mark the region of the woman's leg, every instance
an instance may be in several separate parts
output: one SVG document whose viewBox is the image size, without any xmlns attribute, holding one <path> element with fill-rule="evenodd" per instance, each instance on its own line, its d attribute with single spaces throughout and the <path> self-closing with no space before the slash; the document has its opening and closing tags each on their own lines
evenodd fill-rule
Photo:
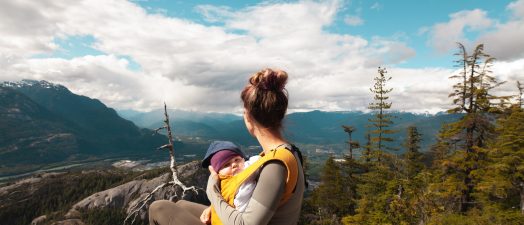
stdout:
<svg viewBox="0 0 524 225">
<path fill-rule="evenodd" d="M 166 200 L 159 200 L 154 202 L 150 205 L 149 212 L 149 221 L 150 225 L 190 225 L 201 224 L 200 217 L 203 211 L 207 206 L 200 204 L 187 201 L 181 200 L 176 203 Z"/>
</svg>

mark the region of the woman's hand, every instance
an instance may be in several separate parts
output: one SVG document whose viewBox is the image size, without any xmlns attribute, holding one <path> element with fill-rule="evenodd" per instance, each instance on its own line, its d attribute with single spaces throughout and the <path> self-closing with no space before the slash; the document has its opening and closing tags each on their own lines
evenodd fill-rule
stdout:
<svg viewBox="0 0 524 225">
<path fill-rule="evenodd" d="M 211 165 L 209 167 L 208 165 L 209 172 L 210 170 L 210 176 L 211 176 L 216 179 L 218 179 L 218 175 L 217 173 Z"/>
<path fill-rule="evenodd" d="M 208 181 L 206 191 L 207 194 L 209 199 L 211 199 L 213 195 L 214 196 L 221 198 L 222 198 L 220 191 L 220 186 L 219 177 L 217 173 L 213 168 L 212 166 L 209 166 L 210 175 Z"/>
<path fill-rule="evenodd" d="M 200 217 L 201 222 L 205 224 L 210 224 L 211 222 L 211 207 L 207 207 L 209 208 L 206 208 L 203 212 Z"/>
</svg>

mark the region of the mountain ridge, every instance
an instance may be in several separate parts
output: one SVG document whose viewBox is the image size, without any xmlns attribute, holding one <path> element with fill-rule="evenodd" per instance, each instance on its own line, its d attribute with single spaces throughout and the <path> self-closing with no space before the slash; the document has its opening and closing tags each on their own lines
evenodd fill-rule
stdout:
<svg viewBox="0 0 524 225">
<path fill-rule="evenodd" d="M 24 80 L 20 82 L 8 82 L 0 83 L 3 105 L 0 109 L 0 120 L 4 121 L 0 131 L 4 134 L 0 138 L 0 175 L 12 174 L 19 166 L 28 167 L 17 172 L 22 172 L 42 164 L 88 158 L 93 159 L 111 156 L 123 156 L 133 154 L 140 154 L 150 158 L 150 150 L 166 143 L 165 136 L 157 135 L 151 136 L 152 130 L 162 126 L 163 111 L 159 109 L 146 113 L 137 113 L 129 110 L 121 113 L 103 104 L 100 100 L 74 94 L 65 87 L 44 81 Z M 369 125 L 368 120 L 375 114 L 358 111 L 346 111 L 328 112 L 316 110 L 308 112 L 298 112 L 287 114 L 284 123 L 284 134 L 288 140 L 302 147 L 305 152 L 313 152 L 317 149 L 333 149 L 339 155 L 346 147 L 347 135 L 340 126 L 345 125 L 355 126 L 356 130 L 353 134 L 353 140 L 365 143 L 365 135 Z M 177 155 L 189 154 L 194 158 L 205 152 L 206 146 L 212 140 L 230 140 L 254 152 L 259 143 L 247 132 L 242 116 L 224 113 L 206 113 L 176 109 L 167 111 L 170 115 L 172 129 L 177 140 L 175 144 Z M 391 144 L 400 149 L 404 140 L 407 127 L 415 124 L 422 135 L 422 150 L 426 151 L 435 142 L 434 138 L 442 123 L 448 123 L 454 121 L 460 116 L 441 113 L 433 115 L 401 112 L 391 112 L 396 118 L 392 128 L 400 131 L 392 136 L 396 141 Z M 182 143 L 181 140 L 197 140 L 193 143 Z M 33 112 L 37 117 L 28 115 Z M 34 160 L 36 165 L 29 166 Z"/>
<path fill-rule="evenodd" d="M 65 161 L 121 155 L 134 154 L 147 154 L 145 150 L 153 149 L 165 143 L 167 139 L 162 135 L 152 135 L 152 130 L 139 128 L 130 121 L 120 118 L 114 109 L 108 108 L 98 100 L 74 94 L 63 86 L 50 83 L 46 81 L 36 81 L 24 80 L 18 83 L 10 82 L 0 83 L 0 131 L 0 175 L 7 175 L 36 169 L 46 164 Z"/>
<path fill-rule="evenodd" d="M 315 110 L 307 112 L 296 112 L 287 114 L 284 123 L 284 132 L 286 136 L 290 141 L 308 144 L 338 144 L 343 145 L 347 139 L 347 135 L 340 126 L 347 125 L 353 126 L 357 129 L 353 134 L 353 138 L 361 143 L 365 143 L 365 135 L 368 129 L 370 118 L 375 117 L 373 112 L 368 113 L 360 111 L 328 111 Z M 199 115 L 192 117 L 194 112 L 179 110 L 168 109 L 168 113 L 172 119 L 172 127 L 175 135 L 186 136 L 197 136 L 210 139 L 228 139 L 244 145 L 257 145 L 256 141 L 247 132 L 244 127 L 244 123 L 242 117 L 231 114 L 220 113 L 220 116 L 225 117 L 229 115 L 229 120 L 223 121 L 219 119 L 214 120 L 213 113 L 205 113 L 199 112 Z M 417 126 L 419 130 L 423 135 L 423 140 L 422 147 L 427 150 L 434 141 L 435 134 L 439 131 L 441 124 L 452 122 L 458 119 L 461 115 L 455 115 L 444 113 L 433 114 L 404 112 L 394 111 L 390 112 L 394 117 L 394 123 L 391 128 L 399 131 L 395 134 L 391 136 L 397 140 L 394 144 L 400 147 L 405 138 L 407 127 L 412 125 Z M 152 117 L 151 114 L 158 114 L 156 110 L 144 113 L 137 113 L 127 118 L 137 124 L 148 124 L 134 121 L 148 121 L 140 117 Z M 161 125 L 158 123 L 145 127 L 152 129 Z M 210 123 L 207 121 L 215 121 L 215 123 Z"/>
</svg>

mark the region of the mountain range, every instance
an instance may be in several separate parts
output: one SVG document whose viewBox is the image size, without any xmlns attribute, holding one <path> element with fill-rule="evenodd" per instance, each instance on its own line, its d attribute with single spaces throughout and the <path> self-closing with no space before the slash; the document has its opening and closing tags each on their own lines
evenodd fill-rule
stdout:
<svg viewBox="0 0 524 225">
<path fill-rule="evenodd" d="M 32 170 L 46 164 L 59 162 L 103 158 L 115 156 L 143 154 L 144 150 L 153 149 L 165 143 L 166 139 L 161 135 L 153 135 L 151 130 L 140 128 L 136 126 L 131 122 L 122 118 L 112 109 L 106 106 L 98 100 L 84 96 L 76 95 L 63 86 L 41 81 L 25 80 L 17 83 L 5 82 L 0 85 L 0 175 L 20 172 L 26 170 Z"/>
<path fill-rule="evenodd" d="M 151 157 L 151 150 L 166 143 L 166 138 L 162 135 L 153 135 L 151 130 L 162 126 L 163 110 L 155 110 L 148 112 L 140 112 L 132 110 L 115 111 L 98 100 L 72 93 L 66 87 L 44 81 L 24 80 L 18 82 L 8 82 L 0 83 L 0 176 L 34 170 L 51 163 L 71 162 L 90 159 L 94 160 L 120 156 Z M 210 141 L 220 139 L 233 141 L 245 147 L 257 145 L 257 141 L 246 130 L 242 117 L 234 114 L 197 112 L 172 109 L 168 111 L 170 115 L 172 129 L 178 141 L 174 144 L 178 154 L 203 154 Z M 334 112 L 312 111 L 291 113 L 286 116 L 284 126 L 284 133 L 289 140 L 305 148 L 317 149 L 326 146 L 338 146 L 338 151 L 345 149 L 348 136 L 340 126 L 349 125 L 357 128 L 352 137 L 363 145 L 372 113 L 356 112 Z M 403 112 L 393 112 L 394 122 L 392 129 L 399 131 L 392 136 L 396 141 L 390 145 L 400 149 L 405 138 L 407 126 L 416 125 L 422 135 L 422 149 L 427 150 L 435 141 L 436 135 L 442 124 L 454 121 L 460 116 L 442 113 L 434 115 L 418 114 Z"/>
<path fill-rule="evenodd" d="M 284 133 L 290 141 L 297 143 L 320 146 L 325 145 L 339 145 L 344 146 L 349 136 L 342 129 L 341 125 L 349 125 L 356 128 L 352 135 L 353 139 L 365 144 L 365 136 L 369 128 L 369 120 L 375 115 L 370 113 L 350 111 L 328 112 L 314 110 L 316 111 L 291 113 L 286 116 L 284 123 Z M 227 139 L 243 145 L 256 145 L 256 140 L 250 136 L 246 130 L 242 117 L 234 114 L 193 112 L 173 109 L 168 111 L 172 121 L 171 125 L 175 135 L 197 137 L 204 139 Z M 435 115 L 427 114 L 417 114 L 406 112 L 392 112 L 394 123 L 390 129 L 398 131 L 390 136 L 395 140 L 391 145 L 398 148 L 402 151 L 402 144 L 405 140 L 408 126 L 415 126 L 422 135 L 421 148 L 426 151 L 436 140 L 435 138 L 442 124 L 455 121 L 461 116 L 455 114 L 439 113 Z M 123 117 L 142 127 L 153 129 L 162 125 L 153 118 L 158 118 L 164 113 L 161 109 L 148 112 L 140 112 L 129 110 L 118 113 Z"/>
</svg>

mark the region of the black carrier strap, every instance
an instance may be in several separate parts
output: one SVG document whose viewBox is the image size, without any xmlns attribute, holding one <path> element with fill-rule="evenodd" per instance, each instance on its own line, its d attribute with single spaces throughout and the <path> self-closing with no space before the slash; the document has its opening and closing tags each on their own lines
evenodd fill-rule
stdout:
<svg viewBox="0 0 524 225">
<path fill-rule="evenodd" d="M 305 176 L 305 167 L 303 157 L 301 152 L 299 148 L 292 144 L 288 144 L 290 145 L 284 145 L 285 148 L 293 153 L 297 153 L 298 157 L 299 157 L 300 163 L 302 167 L 304 175 L 304 181 L 306 189 L 307 189 L 309 185 L 307 180 Z"/>
</svg>

